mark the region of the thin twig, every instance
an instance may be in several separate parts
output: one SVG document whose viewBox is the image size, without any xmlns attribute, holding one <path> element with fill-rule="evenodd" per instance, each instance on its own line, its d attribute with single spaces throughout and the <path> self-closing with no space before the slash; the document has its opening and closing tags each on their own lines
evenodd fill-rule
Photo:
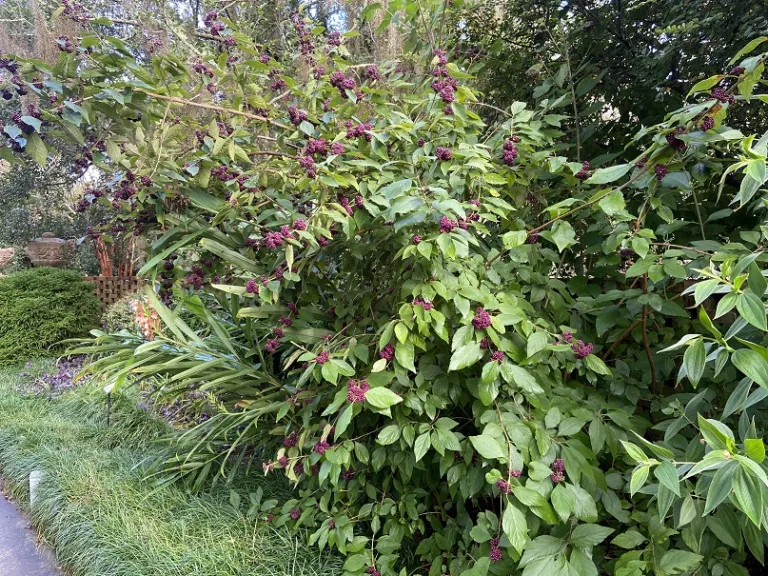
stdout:
<svg viewBox="0 0 768 576">
<path fill-rule="evenodd" d="M 150 97 L 183 105 L 207 109 L 230 114 L 242 116 L 254 120 L 264 122 L 284 130 L 292 130 L 289 126 L 262 116 L 242 111 L 210 104 L 198 102 L 176 97 L 162 95 L 145 90 L 136 88 L 134 91 L 145 94 Z"/>
<path fill-rule="evenodd" d="M 652 391 L 654 394 L 658 394 L 657 385 L 656 368 L 650 348 L 647 330 L 647 305 L 643 305 L 642 312 L 642 331 L 643 343 L 647 358 L 649 362 L 651 373 L 651 379 Z M 643 278 L 643 290 L 644 294 L 647 294 L 647 272 Z"/>
</svg>

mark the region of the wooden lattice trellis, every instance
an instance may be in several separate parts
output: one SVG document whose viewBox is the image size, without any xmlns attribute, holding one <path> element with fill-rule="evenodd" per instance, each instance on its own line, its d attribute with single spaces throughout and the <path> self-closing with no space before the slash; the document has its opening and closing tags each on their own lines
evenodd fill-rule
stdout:
<svg viewBox="0 0 768 576">
<path fill-rule="evenodd" d="M 91 276 L 84 279 L 94 284 L 95 292 L 101 303 L 103 311 L 126 295 L 136 292 L 144 285 L 144 280 L 133 276 Z"/>
</svg>

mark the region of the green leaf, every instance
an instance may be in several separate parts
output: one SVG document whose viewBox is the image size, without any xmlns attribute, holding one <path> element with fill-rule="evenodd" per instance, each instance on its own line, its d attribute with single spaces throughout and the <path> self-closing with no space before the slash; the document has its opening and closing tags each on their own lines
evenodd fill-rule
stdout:
<svg viewBox="0 0 768 576">
<path fill-rule="evenodd" d="M 710 279 L 699 282 L 695 287 L 694 292 L 695 306 L 699 306 L 710 296 L 711 296 L 720 285 L 719 281 L 715 279 Z"/>
<path fill-rule="evenodd" d="M 349 404 L 341 413 L 335 425 L 335 439 L 340 438 L 347 429 L 351 421 L 354 414 L 354 404 Z"/>
<path fill-rule="evenodd" d="M 621 164 L 619 165 L 597 169 L 590 178 L 585 181 L 588 184 L 605 184 L 613 182 L 619 179 L 629 172 L 633 165 L 631 164 Z"/>
<path fill-rule="evenodd" d="M 733 474 L 737 466 L 732 460 L 725 466 L 717 471 L 714 476 L 707 492 L 707 497 L 704 509 L 704 514 L 707 514 L 716 508 L 727 498 L 731 491 Z"/>
<path fill-rule="evenodd" d="M 639 546 L 647 540 L 641 533 L 635 530 L 628 530 L 628 531 L 615 537 L 611 542 L 614 546 L 626 549 L 631 549 Z"/>
<path fill-rule="evenodd" d="M 414 345 L 410 342 L 403 343 L 397 342 L 395 349 L 395 357 L 398 363 L 405 368 L 413 372 L 417 372 L 414 363 Z"/>
<path fill-rule="evenodd" d="M 688 96 L 697 92 L 706 91 L 712 88 L 719 83 L 722 79 L 724 75 L 716 75 L 707 78 L 696 83 L 691 89 L 687 95 Z"/>
<path fill-rule="evenodd" d="M 539 385 L 534 377 L 526 369 L 505 361 L 502 365 L 502 375 L 507 382 L 515 385 L 528 394 L 540 394 L 544 392 L 543 388 Z"/>
<path fill-rule="evenodd" d="M 502 518 L 502 528 L 514 549 L 521 554 L 528 539 L 527 532 L 527 524 L 525 514 L 512 503 L 508 501 Z"/>
<path fill-rule="evenodd" d="M 668 550 L 662 557 L 659 563 L 659 568 L 669 575 L 681 574 L 692 570 L 700 565 L 704 557 L 689 551 L 679 550 Z"/>
<path fill-rule="evenodd" d="M 621 441 L 621 443 L 625 449 L 632 459 L 639 463 L 644 463 L 649 461 L 648 457 L 640 448 L 633 444 L 625 441 Z"/>
<path fill-rule="evenodd" d="M 646 464 L 645 465 L 639 466 L 635 469 L 631 477 L 630 484 L 630 495 L 633 496 L 639 489 L 643 487 L 649 475 L 650 465 Z"/>
<path fill-rule="evenodd" d="M 748 290 L 739 295 L 736 303 L 736 307 L 740 315 L 748 322 L 759 329 L 764 331 L 768 330 L 768 326 L 766 322 L 766 317 L 765 308 L 762 301 L 758 296 Z"/>
<path fill-rule="evenodd" d="M 561 521 L 566 522 L 574 512 L 574 500 L 572 494 L 564 487 L 562 483 L 558 483 L 552 492 L 551 497 L 551 503 Z"/>
<path fill-rule="evenodd" d="M 734 441 L 733 434 L 726 425 L 718 421 L 704 418 L 701 414 L 698 414 L 698 423 L 699 429 L 707 444 L 712 448 L 716 450 L 724 450 L 733 451 L 734 447 Z"/>
<path fill-rule="evenodd" d="M 577 526 L 572 532 L 570 541 L 572 545 L 581 548 L 589 548 L 598 545 L 615 530 L 594 524 L 582 524 Z"/>
<path fill-rule="evenodd" d="M 598 576 L 598 570 L 592 558 L 585 552 L 577 548 L 571 551 L 569 563 L 571 569 L 568 573 L 568 576 Z"/>
<path fill-rule="evenodd" d="M 686 374 L 692 385 L 696 387 L 702 376 L 705 368 L 706 356 L 703 340 L 699 338 L 691 345 L 686 350 L 683 359 L 683 365 L 685 368 Z"/>
<path fill-rule="evenodd" d="M 383 428 L 380 432 L 377 439 L 377 443 L 384 445 L 388 445 L 392 444 L 397 441 L 400 437 L 401 433 L 401 427 L 397 424 L 393 424 Z"/>
<path fill-rule="evenodd" d="M 482 358 L 483 353 L 479 343 L 473 341 L 457 349 L 451 356 L 449 367 L 449 371 L 455 371 L 464 369 L 474 364 Z"/>
<path fill-rule="evenodd" d="M 601 199 L 598 203 L 598 205 L 603 212 L 610 217 L 625 212 L 625 201 L 623 196 L 619 190 L 615 190 Z"/>
<path fill-rule="evenodd" d="M 744 441 L 745 455 L 752 460 L 758 463 L 762 463 L 765 459 L 766 453 L 764 442 L 762 439 L 747 439 Z"/>
<path fill-rule="evenodd" d="M 755 526 L 759 527 L 761 523 L 761 518 L 763 505 L 762 498 L 762 491 L 760 486 L 756 479 L 751 475 L 749 471 L 743 468 L 737 468 L 734 473 L 733 478 L 733 490 L 736 501 L 741 509 L 752 522 Z"/>
<path fill-rule="evenodd" d="M 365 398 L 367 402 L 376 408 L 381 409 L 385 409 L 403 401 L 403 398 L 385 387 L 376 387 L 368 390 L 365 394 Z"/>
<path fill-rule="evenodd" d="M 744 348 L 735 351 L 731 357 L 732 362 L 736 368 L 761 387 L 768 389 L 768 362 L 756 351 Z"/>
<path fill-rule="evenodd" d="M 25 146 L 25 150 L 35 162 L 44 167 L 47 161 L 47 149 L 40 137 L 36 132 L 34 132 L 26 136 L 27 141 Z"/>
<path fill-rule="evenodd" d="M 499 444 L 499 442 L 492 436 L 483 434 L 478 436 L 470 436 L 470 441 L 477 452 L 484 458 L 488 460 L 501 459 L 506 459 L 506 455 Z"/>
<path fill-rule="evenodd" d="M 488 172 L 482 176 L 486 183 L 496 186 L 501 186 L 506 185 L 507 181 L 504 177 L 498 174 L 492 172 Z"/>
<path fill-rule="evenodd" d="M 598 518 L 596 504 L 594 498 L 584 489 L 579 486 L 572 484 L 567 484 L 567 489 L 573 498 L 574 506 L 574 515 L 580 520 L 587 522 L 596 522 Z"/>
<path fill-rule="evenodd" d="M 538 352 L 546 348 L 548 343 L 547 334 L 543 331 L 535 331 L 529 336 L 526 349 L 526 353 L 528 358 L 532 357 Z"/>
<path fill-rule="evenodd" d="M 768 288 L 768 284 L 760 269 L 755 262 L 749 264 L 748 273 L 748 284 L 750 291 L 759 297 L 764 295 Z M 765 161 L 760 160 L 761 165 L 765 166 Z"/>
<path fill-rule="evenodd" d="M 430 432 L 425 432 L 418 437 L 415 442 L 414 451 L 415 457 L 417 462 L 422 459 L 425 454 L 427 453 L 431 445 L 430 440 Z"/>
<path fill-rule="evenodd" d="M 654 476 L 665 486 L 677 496 L 680 497 L 680 484 L 679 479 L 675 465 L 670 461 L 663 462 L 654 469 Z"/>
<path fill-rule="evenodd" d="M 650 244 L 648 240 L 639 236 L 633 238 L 631 244 L 633 249 L 641 258 L 645 258 L 650 248 Z"/>
<path fill-rule="evenodd" d="M 590 354 L 584 358 L 584 362 L 587 368 L 598 374 L 607 375 L 611 375 L 611 371 L 603 361 L 599 357 L 594 354 Z"/>
<path fill-rule="evenodd" d="M 768 36 L 762 36 L 752 40 L 748 43 L 740 50 L 736 54 L 729 62 L 729 64 L 733 64 L 740 58 L 745 55 L 750 53 L 763 43 L 768 40 Z"/>
<path fill-rule="evenodd" d="M 505 249 L 510 249 L 518 247 L 524 245 L 528 235 L 527 231 L 523 230 L 518 230 L 516 231 L 512 231 L 505 233 L 502 237 L 502 241 Z"/>
<path fill-rule="evenodd" d="M 557 245 L 559 251 L 561 252 L 571 245 L 575 243 L 575 232 L 570 224 L 562 220 L 558 220 L 552 227 L 551 236 L 552 241 Z"/>
</svg>

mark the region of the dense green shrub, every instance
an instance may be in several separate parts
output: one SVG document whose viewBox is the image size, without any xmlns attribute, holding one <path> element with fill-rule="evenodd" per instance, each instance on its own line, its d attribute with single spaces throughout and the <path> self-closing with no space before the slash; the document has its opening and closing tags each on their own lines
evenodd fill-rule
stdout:
<svg viewBox="0 0 768 576">
<path fill-rule="evenodd" d="M 94 163 L 113 170 L 115 185 L 86 194 L 84 204 L 120 206 L 115 225 L 160 234 L 146 267 L 159 282 L 148 298 L 166 326 L 156 339 L 101 335 L 85 350 L 94 354 L 92 369 L 124 382 L 127 374 L 166 377 L 167 389 L 181 396 L 197 389 L 218 404 L 216 414 L 181 436 L 169 469 L 199 486 L 232 463 L 262 462 L 264 472 L 284 475 L 296 486 L 294 497 L 282 503 L 273 523 L 313 530 L 311 541 L 349 555 L 344 568 L 350 575 L 537 575 L 744 574 L 748 562 L 761 562 L 768 496 L 764 441 L 766 394 L 750 395 L 750 379 L 736 386 L 740 373 L 768 388 L 764 277 L 766 236 L 761 189 L 766 181 L 767 139 L 743 134 L 726 124 L 733 106 L 749 108 L 764 80 L 764 37 L 744 48 L 728 71 L 693 85 L 689 103 L 636 134 L 621 161 L 609 166 L 583 162 L 561 129 L 570 94 L 508 107 L 499 124 L 485 125 L 472 83 L 474 60 L 439 43 L 444 14 L 463 2 L 389 2 L 381 27 L 404 23 L 405 63 L 350 66 L 343 41 L 297 15 L 292 22 L 299 40 L 295 66 L 283 65 L 213 12 L 205 24 L 223 39 L 217 49 L 188 64 L 168 51 L 145 66 L 118 39 L 87 34 L 80 50 L 68 44 L 56 69 L 26 61 L 25 74 L 51 77 L 67 112 L 47 109 L 39 114 L 63 133 L 95 123 L 106 144 L 90 150 Z M 44 163 L 46 126 L 19 117 L 20 128 L 5 128 L 17 146 Z M 695 304 L 729 291 L 715 320 L 683 309 L 680 291 L 696 277 Z M 682 359 L 658 351 L 684 337 Z M 187 299 L 167 308 L 172 289 Z M 215 106 L 197 96 L 215 92 Z M 200 290 L 219 301 L 206 305 Z"/>
<path fill-rule="evenodd" d="M 0 278 L 0 365 L 7 365 L 30 359 L 54 354 L 60 350 L 59 343 L 63 340 L 84 335 L 98 323 L 100 304 L 94 293 L 92 285 L 82 279 L 81 275 L 74 271 L 45 268 L 35 268 L 16 272 Z"/>
</svg>

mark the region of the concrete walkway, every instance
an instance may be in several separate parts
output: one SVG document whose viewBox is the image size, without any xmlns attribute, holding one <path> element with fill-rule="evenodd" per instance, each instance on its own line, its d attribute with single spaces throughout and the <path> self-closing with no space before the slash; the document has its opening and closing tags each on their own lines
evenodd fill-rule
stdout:
<svg viewBox="0 0 768 576">
<path fill-rule="evenodd" d="M 0 575 L 5 576 L 61 576 L 53 552 L 47 548 L 38 545 L 35 534 L 31 527 L 28 519 L 24 516 L 0 494 Z"/>
</svg>

